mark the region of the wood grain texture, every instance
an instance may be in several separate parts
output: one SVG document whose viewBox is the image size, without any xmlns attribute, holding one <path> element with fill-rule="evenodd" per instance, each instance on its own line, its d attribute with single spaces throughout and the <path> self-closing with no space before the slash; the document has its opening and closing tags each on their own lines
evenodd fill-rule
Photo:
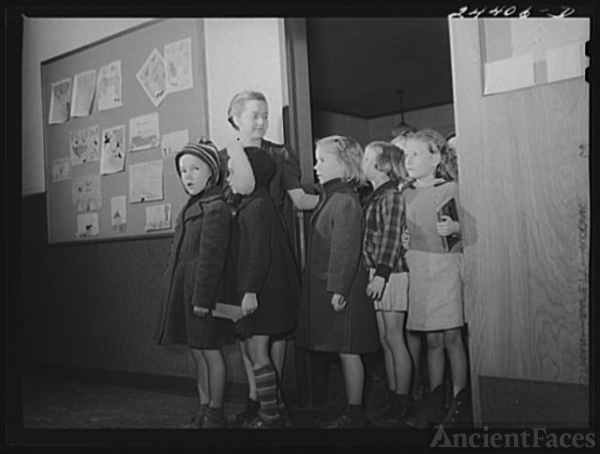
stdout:
<svg viewBox="0 0 600 454">
<path fill-rule="evenodd" d="M 464 229 L 465 245 L 465 307 L 470 334 L 471 376 L 477 401 L 477 380 L 480 375 L 574 383 L 587 383 L 587 274 L 589 243 L 589 191 L 587 151 L 589 95 L 583 77 L 490 96 L 483 96 L 478 22 L 466 20 L 451 24 L 456 118 L 459 146 L 460 197 L 466 213 Z M 480 402 L 474 402 L 476 417 Z"/>
</svg>

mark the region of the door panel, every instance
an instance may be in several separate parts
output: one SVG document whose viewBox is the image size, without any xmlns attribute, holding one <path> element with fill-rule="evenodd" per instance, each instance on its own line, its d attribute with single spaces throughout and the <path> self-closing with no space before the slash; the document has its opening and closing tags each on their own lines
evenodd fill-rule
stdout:
<svg viewBox="0 0 600 454">
<path fill-rule="evenodd" d="M 460 198 L 465 210 L 463 218 L 465 290 L 465 310 L 469 327 L 469 343 L 475 419 L 480 415 L 478 380 L 480 376 L 529 379 L 568 383 L 588 384 L 588 292 L 589 214 L 588 147 L 589 123 L 589 88 L 583 77 L 538 85 L 514 91 L 483 96 L 481 37 L 481 19 L 456 19 L 450 21 L 450 28 L 456 127 L 459 139 L 458 148 Z"/>
</svg>

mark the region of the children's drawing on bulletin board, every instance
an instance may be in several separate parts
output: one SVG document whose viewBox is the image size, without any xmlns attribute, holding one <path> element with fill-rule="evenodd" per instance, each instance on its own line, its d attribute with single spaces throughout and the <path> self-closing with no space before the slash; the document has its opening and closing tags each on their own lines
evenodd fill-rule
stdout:
<svg viewBox="0 0 600 454">
<path fill-rule="evenodd" d="M 70 147 L 71 165 L 74 166 L 84 164 L 88 162 L 97 161 L 100 159 L 99 147 L 100 143 L 100 128 L 98 124 L 81 129 L 77 129 L 70 132 Z"/>
<path fill-rule="evenodd" d="M 170 156 L 173 156 L 180 151 L 181 151 L 186 144 L 189 143 L 189 132 L 187 129 L 164 134 L 162 137 L 161 147 L 163 158 L 166 158 Z"/>
<path fill-rule="evenodd" d="M 64 123 L 69 120 L 71 95 L 71 79 L 69 78 L 51 84 L 50 110 L 48 124 L 57 124 Z"/>
<path fill-rule="evenodd" d="M 76 236 L 79 238 L 93 238 L 98 237 L 99 233 L 98 213 L 86 213 L 77 215 L 77 227 Z"/>
<path fill-rule="evenodd" d="M 159 119 L 158 113 L 156 112 L 151 114 L 135 117 L 130 119 L 129 136 L 130 136 L 129 147 L 129 151 L 137 151 L 151 148 L 159 146 L 160 142 Z"/>
<path fill-rule="evenodd" d="M 153 201 L 163 199 L 163 159 L 134 164 L 129 165 L 129 197 L 130 203 Z"/>
<path fill-rule="evenodd" d="M 98 110 L 102 111 L 122 106 L 122 84 L 121 61 L 117 60 L 100 68 L 98 72 L 97 86 L 98 106 Z"/>
<path fill-rule="evenodd" d="M 150 206 L 146 207 L 146 221 L 145 230 L 148 231 L 162 230 L 166 230 L 171 228 L 171 203 L 166 203 L 168 204 L 163 204 Z"/>
<path fill-rule="evenodd" d="M 111 197 L 111 224 L 112 228 L 115 233 L 123 233 L 126 231 L 127 221 L 126 196 L 122 195 L 122 196 Z"/>
<path fill-rule="evenodd" d="M 70 159 L 68 158 L 63 158 L 54 160 L 52 166 L 52 170 L 53 182 L 62 181 L 66 180 L 71 179 L 72 175 Z"/>
<path fill-rule="evenodd" d="M 125 133 L 125 125 L 119 125 L 111 128 L 104 129 L 102 135 L 102 147 L 100 165 L 100 173 L 104 175 L 119 172 L 124 170 L 125 153 L 124 149 Z"/>
<path fill-rule="evenodd" d="M 171 43 L 164 46 L 165 61 L 167 68 L 167 89 L 168 93 L 172 93 L 184 90 L 189 88 L 193 88 L 193 78 L 191 52 L 191 38 L 182 40 Z"/>
<path fill-rule="evenodd" d="M 71 117 L 85 117 L 90 115 L 94 98 L 96 81 L 96 70 L 91 70 L 75 75 L 74 79 L 73 96 L 71 107 Z"/>
<path fill-rule="evenodd" d="M 155 47 L 152 52 L 136 75 L 139 82 L 142 86 L 145 92 L 150 99 L 157 108 L 167 95 L 165 71 L 165 64 L 162 57 Z"/>
<path fill-rule="evenodd" d="M 72 198 L 77 212 L 82 212 L 99 210 L 102 206 L 101 185 L 100 175 L 96 174 L 77 176 L 72 179 Z"/>
</svg>

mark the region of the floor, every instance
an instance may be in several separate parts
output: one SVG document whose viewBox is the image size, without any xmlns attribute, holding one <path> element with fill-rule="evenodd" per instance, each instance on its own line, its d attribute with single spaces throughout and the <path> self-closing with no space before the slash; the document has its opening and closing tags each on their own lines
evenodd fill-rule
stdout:
<svg viewBox="0 0 600 454">
<path fill-rule="evenodd" d="M 192 395 L 172 394 L 94 383 L 87 381 L 54 377 L 26 376 L 23 381 L 23 427 L 30 429 L 177 429 L 186 424 L 194 413 L 196 406 L 196 397 Z M 345 399 L 340 367 L 333 364 L 330 369 L 330 380 L 327 403 L 321 407 L 300 409 L 292 407 L 293 428 L 316 428 L 321 423 L 333 417 L 343 406 Z M 384 400 L 387 387 L 381 369 L 376 368 L 371 370 L 365 386 L 365 398 L 367 414 L 374 412 Z M 227 400 L 225 404 L 225 414 L 230 418 L 245 408 L 245 402 L 237 400 Z"/>
</svg>

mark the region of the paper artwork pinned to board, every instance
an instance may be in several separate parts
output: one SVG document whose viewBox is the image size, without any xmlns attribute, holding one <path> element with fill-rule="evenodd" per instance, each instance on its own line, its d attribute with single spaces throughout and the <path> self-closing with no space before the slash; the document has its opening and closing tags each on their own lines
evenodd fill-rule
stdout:
<svg viewBox="0 0 600 454">
<path fill-rule="evenodd" d="M 145 202 L 159 200 L 163 200 L 163 159 L 129 165 L 129 199 L 131 203 Z"/>
<path fill-rule="evenodd" d="M 164 158 L 175 155 L 177 153 L 182 150 L 185 145 L 189 142 L 189 131 L 186 129 L 162 135 L 162 142 L 161 146 L 163 157 Z"/>
<path fill-rule="evenodd" d="M 119 172 L 124 170 L 125 153 L 124 149 L 125 137 L 125 125 L 120 125 L 110 128 L 104 129 L 102 135 L 102 144 L 100 164 L 100 173 L 104 175 Z"/>
<path fill-rule="evenodd" d="M 77 212 L 82 212 L 98 210 L 100 209 L 102 204 L 100 175 L 96 174 L 90 174 L 88 175 L 74 177 L 72 181 L 72 198 Z"/>
<path fill-rule="evenodd" d="M 54 160 L 52 166 L 52 170 L 53 182 L 61 181 L 69 179 L 72 177 L 70 158 L 62 158 Z"/>
<path fill-rule="evenodd" d="M 152 231 L 170 229 L 171 225 L 171 203 L 166 203 L 168 204 L 163 204 L 150 206 L 146 207 L 146 218 L 145 231 Z"/>
<path fill-rule="evenodd" d="M 167 90 L 169 94 L 191 88 L 193 88 L 193 78 L 191 48 L 191 38 L 181 40 L 171 43 L 164 46 L 164 50 L 166 69 Z"/>
<path fill-rule="evenodd" d="M 159 116 L 157 112 L 151 114 L 135 117 L 130 119 L 129 130 L 129 151 L 137 151 L 160 146 Z"/>
<path fill-rule="evenodd" d="M 58 124 L 67 122 L 70 118 L 71 86 L 71 78 L 67 78 L 51 84 L 51 93 L 49 119 L 48 124 Z"/>
<path fill-rule="evenodd" d="M 136 75 L 136 76 L 150 100 L 157 108 L 167 95 L 166 85 L 165 66 L 164 60 L 158 50 L 155 47 L 152 52 Z"/>
<path fill-rule="evenodd" d="M 96 90 L 98 98 L 98 110 L 103 111 L 122 106 L 122 84 L 121 61 L 117 60 L 100 68 L 98 72 L 97 86 Z"/>
<path fill-rule="evenodd" d="M 79 238 L 96 238 L 99 234 L 98 213 L 86 213 L 77 215 L 77 229 L 76 236 Z"/>
<path fill-rule="evenodd" d="M 126 231 L 127 223 L 126 196 L 122 194 L 122 196 L 111 197 L 111 223 L 113 232 L 118 233 L 123 233 Z"/>
<path fill-rule="evenodd" d="M 71 165 L 74 166 L 84 164 L 88 162 L 97 161 L 100 159 L 99 147 L 100 143 L 100 129 L 99 125 L 93 125 L 83 129 L 78 129 L 70 132 L 70 147 Z"/>
<path fill-rule="evenodd" d="M 96 70 L 91 70 L 75 75 L 74 80 L 73 96 L 71 106 L 71 117 L 85 117 L 90 115 L 91 111 L 95 92 L 96 76 Z"/>
</svg>

